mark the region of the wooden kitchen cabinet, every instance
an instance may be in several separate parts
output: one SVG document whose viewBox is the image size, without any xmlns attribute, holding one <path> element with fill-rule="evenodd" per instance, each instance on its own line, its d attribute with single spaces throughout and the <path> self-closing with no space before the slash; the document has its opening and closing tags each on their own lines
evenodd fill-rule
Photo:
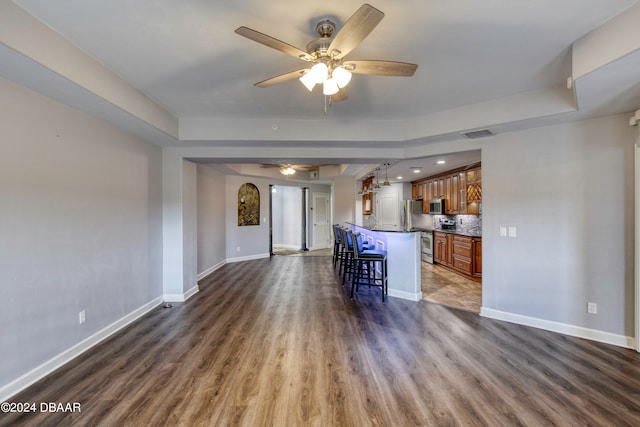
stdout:
<svg viewBox="0 0 640 427">
<path fill-rule="evenodd" d="M 449 261 L 450 256 L 449 241 L 449 234 L 445 233 L 438 232 L 434 232 L 434 263 L 441 264 L 450 266 L 451 264 Z"/>
<path fill-rule="evenodd" d="M 430 213 L 429 208 L 429 201 L 433 199 L 445 199 L 445 213 L 450 215 L 463 214 L 471 214 L 478 215 L 482 195 L 481 178 L 481 167 L 479 162 L 474 164 L 451 170 L 440 175 L 412 182 L 412 199 L 423 199 L 423 213 Z"/>
<path fill-rule="evenodd" d="M 482 275 L 482 241 L 481 237 L 472 237 L 440 232 L 434 232 L 434 263 L 438 264 L 475 280 L 480 280 Z"/>
<path fill-rule="evenodd" d="M 482 276 L 482 242 L 481 238 L 473 238 L 473 257 L 472 276 L 479 278 Z"/>
<path fill-rule="evenodd" d="M 445 214 L 459 214 L 459 178 L 457 173 L 452 175 L 451 175 L 444 178 L 445 182 Z"/>
<path fill-rule="evenodd" d="M 373 192 L 366 193 L 368 194 L 363 194 L 362 199 L 362 215 L 373 215 Z M 362 181 L 362 186 L 363 190 L 371 190 L 373 185 L 373 177 L 371 177 Z"/>
<path fill-rule="evenodd" d="M 473 273 L 473 239 L 470 237 L 454 235 L 453 238 L 453 267 L 467 275 L 472 275 Z"/>
<path fill-rule="evenodd" d="M 467 214 L 466 197 L 466 172 L 458 172 L 458 210 L 459 214 Z"/>
<path fill-rule="evenodd" d="M 465 185 L 466 191 L 466 195 L 467 213 L 472 214 L 479 214 L 479 205 L 482 200 L 481 169 L 480 166 L 479 167 L 466 171 L 466 181 Z"/>
</svg>

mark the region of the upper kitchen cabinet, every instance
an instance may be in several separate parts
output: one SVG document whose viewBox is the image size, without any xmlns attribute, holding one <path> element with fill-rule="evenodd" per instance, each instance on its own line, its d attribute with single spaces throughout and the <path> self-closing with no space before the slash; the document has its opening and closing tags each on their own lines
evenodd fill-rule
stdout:
<svg viewBox="0 0 640 427">
<path fill-rule="evenodd" d="M 479 207 L 482 200 L 481 167 L 477 167 L 466 171 L 466 211 L 469 214 L 479 214 Z"/>
<path fill-rule="evenodd" d="M 362 181 L 362 188 L 365 193 L 362 197 L 362 215 L 373 215 L 373 194 L 370 190 L 372 189 L 373 185 L 373 177 L 370 177 Z"/>
<path fill-rule="evenodd" d="M 457 214 L 479 214 L 479 204 L 481 200 L 482 193 L 481 188 L 481 167 L 479 163 L 451 170 L 442 174 L 412 182 L 412 194 L 414 199 L 423 199 L 423 213 L 429 213 L 429 200 L 434 199 L 445 199 L 445 213 L 454 215 Z"/>
</svg>

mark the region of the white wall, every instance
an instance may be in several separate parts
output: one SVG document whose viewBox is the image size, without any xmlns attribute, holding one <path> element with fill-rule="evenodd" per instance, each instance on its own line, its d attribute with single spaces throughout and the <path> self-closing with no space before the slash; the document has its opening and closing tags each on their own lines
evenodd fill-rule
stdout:
<svg viewBox="0 0 640 427">
<path fill-rule="evenodd" d="M 226 202 L 225 195 L 225 176 L 207 164 L 197 164 L 197 251 L 198 255 L 197 262 L 197 274 L 202 274 L 226 261 L 226 253 L 225 242 L 226 238 L 225 209 Z"/>
<path fill-rule="evenodd" d="M 0 78 L 0 288 L 3 294 L 0 319 L 0 389 L 111 324 L 162 295 L 162 159 L 161 150 L 91 117 Z M 78 319 L 80 310 L 86 310 L 86 323 L 80 325 Z"/>
<path fill-rule="evenodd" d="M 618 115 L 500 135 L 482 141 L 483 199 L 483 308 L 490 315 L 509 313 L 516 321 L 545 320 L 541 325 L 561 329 L 563 325 L 600 331 L 619 337 L 634 336 L 633 233 L 633 145 L 636 130 L 628 126 L 628 115 Z M 517 238 L 498 237 L 500 226 L 517 226 Z M 587 314 L 587 302 L 598 303 L 598 315 Z"/>
</svg>

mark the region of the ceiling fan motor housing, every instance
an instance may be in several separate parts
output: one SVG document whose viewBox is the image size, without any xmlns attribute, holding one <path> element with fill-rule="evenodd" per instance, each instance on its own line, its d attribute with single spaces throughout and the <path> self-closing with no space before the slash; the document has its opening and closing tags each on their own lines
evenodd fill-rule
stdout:
<svg viewBox="0 0 640 427">
<path fill-rule="evenodd" d="M 335 25 L 332 21 L 328 20 L 324 20 L 319 22 L 316 26 L 316 30 L 320 37 L 323 38 L 331 38 L 335 30 Z"/>
</svg>

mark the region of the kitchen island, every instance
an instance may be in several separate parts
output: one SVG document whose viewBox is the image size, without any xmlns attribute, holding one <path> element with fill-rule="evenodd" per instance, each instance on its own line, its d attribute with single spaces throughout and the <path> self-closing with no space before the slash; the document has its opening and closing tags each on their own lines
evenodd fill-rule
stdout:
<svg viewBox="0 0 640 427">
<path fill-rule="evenodd" d="M 422 300 L 421 281 L 421 264 L 420 231 L 386 230 L 377 230 L 353 224 L 347 223 L 353 232 L 358 232 L 363 235 L 363 240 L 373 244 L 376 249 L 387 251 L 388 291 L 390 296 L 416 301 Z"/>
</svg>

